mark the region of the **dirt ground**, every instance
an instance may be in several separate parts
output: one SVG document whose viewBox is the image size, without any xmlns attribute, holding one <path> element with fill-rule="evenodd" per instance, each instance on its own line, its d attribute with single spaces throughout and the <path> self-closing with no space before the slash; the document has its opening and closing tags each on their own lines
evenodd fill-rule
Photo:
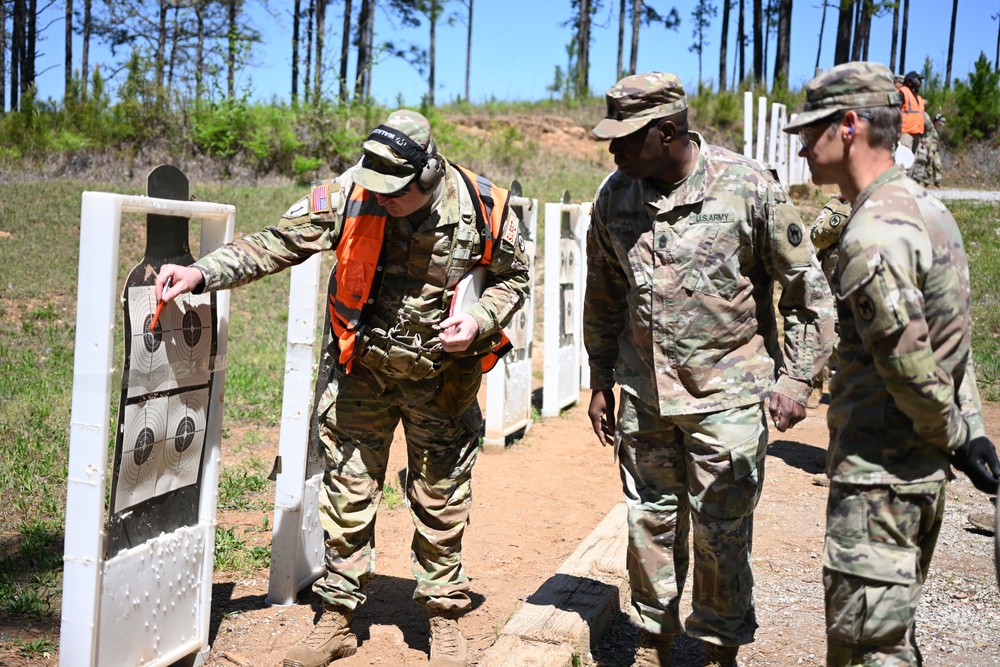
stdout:
<svg viewBox="0 0 1000 667">
<path fill-rule="evenodd" d="M 474 609 L 459 621 L 474 659 L 490 646 L 519 603 L 540 587 L 621 497 L 619 477 L 610 452 L 596 444 L 582 404 L 535 425 L 527 436 L 498 455 L 481 455 L 475 468 L 473 517 L 465 539 L 465 564 L 472 580 Z M 756 641 L 742 650 L 740 658 L 744 666 L 824 665 L 824 649 L 821 559 L 826 489 L 811 482 L 827 440 L 824 405 L 810 412 L 807 420 L 785 434 L 771 433 L 764 495 L 756 515 L 754 553 L 759 628 Z M 964 478 L 950 485 L 948 517 L 922 606 L 920 637 L 927 665 L 972 666 L 1000 664 L 996 635 L 1000 605 L 993 571 L 992 538 L 964 527 L 968 512 L 989 510 L 987 502 Z M 357 655 L 335 663 L 344 667 L 426 665 L 428 648 L 427 614 L 410 600 L 414 588 L 407 555 L 413 526 L 405 506 L 379 513 L 379 574 L 369 590 L 369 599 L 356 616 L 355 626 L 361 645 Z M 238 582 L 217 576 L 214 597 L 213 647 L 209 664 L 214 667 L 261 667 L 277 665 L 288 648 L 308 632 L 316 606 L 316 597 L 306 594 L 298 606 L 266 607 L 267 571 Z M 584 665 L 631 665 L 635 635 L 622 614 Z M 701 665 L 702 651 L 697 642 L 680 640 L 678 666 Z M 390 470 L 399 471 L 405 466 L 402 443 L 396 440 Z M 1000 404 L 986 405 L 987 423 L 1000 424 Z"/>
</svg>

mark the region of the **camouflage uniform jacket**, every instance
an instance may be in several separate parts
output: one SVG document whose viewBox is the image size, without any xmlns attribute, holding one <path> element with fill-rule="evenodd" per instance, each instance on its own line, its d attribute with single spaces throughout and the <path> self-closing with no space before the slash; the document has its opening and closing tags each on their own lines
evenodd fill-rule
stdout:
<svg viewBox="0 0 1000 667">
<path fill-rule="evenodd" d="M 370 316 L 396 339 L 416 343 L 427 350 L 439 349 L 436 353 L 446 365 L 449 355 L 440 349 L 434 326 L 446 317 L 456 283 L 481 257 L 481 239 L 476 231 L 473 201 L 455 167 L 447 164 L 446 175 L 431 201 L 429 216 L 412 224 L 408 218 L 387 217 L 385 239 L 385 273 Z M 315 212 L 309 194 L 297 202 L 283 215 L 282 223 L 235 241 L 199 260 L 196 265 L 204 274 L 206 291 L 239 286 L 303 262 L 316 252 L 335 250 L 342 231 L 354 167 L 330 182 L 328 208 Z M 530 283 L 517 215 L 511 210 L 504 221 L 500 240 L 495 244 L 484 291 L 477 304 L 468 311 L 479 325 L 479 335 L 469 348 L 484 351 L 489 347 L 479 344 L 498 333 L 525 301 Z M 369 205 L 382 209 L 372 198 Z M 371 339 L 368 344 L 385 343 Z"/>
<path fill-rule="evenodd" d="M 804 405 L 810 391 L 810 381 L 826 364 L 833 338 L 832 296 L 800 219 L 782 187 L 755 162 L 722 148 L 707 144 L 697 133 L 691 135 L 700 148 L 696 164 L 683 182 L 666 196 L 649 182 L 630 179 L 617 170 L 604 180 L 597 194 L 587 241 L 587 291 L 584 314 L 584 339 L 589 355 L 592 390 L 608 389 L 616 383 L 639 399 L 658 406 L 662 415 L 703 413 L 760 402 L 774 390 Z M 775 280 L 783 287 L 778 306 L 784 320 L 784 360 L 779 349 L 771 286 Z"/>
<path fill-rule="evenodd" d="M 839 370 L 831 382 L 831 404 L 828 414 L 831 438 L 828 472 L 834 481 L 858 484 L 886 484 L 945 480 L 949 472 L 948 456 L 970 436 L 983 433 L 980 405 L 970 364 L 971 302 L 968 265 L 960 232 L 948 209 L 894 166 L 878 177 L 853 203 L 852 214 L 843 231 L 834 286 L 842 332 L 838 348 Z"/>
</svg>

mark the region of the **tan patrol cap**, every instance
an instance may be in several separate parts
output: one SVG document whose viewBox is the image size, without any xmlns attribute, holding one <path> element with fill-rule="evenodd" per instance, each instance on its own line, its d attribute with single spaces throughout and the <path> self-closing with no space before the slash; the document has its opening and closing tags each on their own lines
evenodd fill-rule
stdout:
<svg viewBox="0 0 1000 667">
<path fill-rule="evenodd" d="M 884 106 L 901 106 L 901 95 L 897 90 L 892 72 L 883 64 L 871 62 L 850 62 L 836 66 L 817 76 L 806 85 L 806 102 L 802 112 L 783 129 L 788 133 L 797 133 L 800 128 L 826 119 L 841 111 L 867 107 Z"/>
<path fill-rule="evenodd" d="M 592 129 L 592 134 L 599 139 L 611 139 L 627 135 L 640 129 L 654 119 L 672 115 L 687 108 L 686 94 L 679 79 L 675 74 L 656 72 L 649 72 L 630 76 L 622 79 L 606 92 L 607 116 Z"/>
<path fill-rule="evenodd" d="M 361 167 L 354 172 L 354 181 L 360 186 L 372 192 L 388 194 L 402 190 L 417 174 L 417 168 L 401 154 L 385 143 L 369 139 L 363 143 L 363 156 Z M 373 134 L 380 133 L 384 137 L 391 137 L 394 132 L 403 134 L 422 150 L 427 151 L 431 141 L 429 121 L 421 114 L 415 111 L 402 109 L 391 113 L 383 125 L 373 130 Z"/>
</svg>

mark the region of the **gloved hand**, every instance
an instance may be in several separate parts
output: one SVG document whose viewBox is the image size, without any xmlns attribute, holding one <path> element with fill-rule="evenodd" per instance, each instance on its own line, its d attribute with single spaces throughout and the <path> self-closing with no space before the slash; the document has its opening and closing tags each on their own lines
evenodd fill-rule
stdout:
<svg viewBox="0 0 1000 667">
<path fill-rule="evenodd" d="M 1000 465 L 994 445 L 988 437 L 981 436 L 968 441 L 951 455 L 951 464 L 957 469 L 965 473 L 977 489 L 988 494 L 996 494 L 1000 485 Z"/>
</svg>

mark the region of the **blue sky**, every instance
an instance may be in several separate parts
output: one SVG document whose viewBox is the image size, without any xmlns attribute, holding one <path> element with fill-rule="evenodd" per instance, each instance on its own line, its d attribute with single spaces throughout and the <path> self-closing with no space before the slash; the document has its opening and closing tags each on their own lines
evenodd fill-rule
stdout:
<svg viewBox="0 0 1000 667">
<path fill-rule="evenodd" d="M 476 0 L 474 5 L 471 95 L 473 103 L 489 100 L 536 100 L 551 96 L 545 89 L 552 82 L 556 65 L 566 68 L 566 45 L 572 37 L 570 27 L 562 25 L 570 15 L 568 0 Z M 252 99 L 290 98 L 291 27 L 290 1 L 272 0 L 270 16 L 257 0 L 246 0 L 252 23 L 262 33 L 263 42 L 254 47 L 251 63 L 240 73 L 240 90 L 250 89 Z M 698 58 L 688 50 L 693 41 L 691 12 L 696 0 L 649 0 L 663 14 L 674 5 L 683 19 L 678 31 L 646 26 L 641 32 L 638 69 L 670 71 L 679 75 L 687 88 L 692 91 L 698 83 Z M 911 0 L 906 70 L 921 69 L 927 55 L 942 74 L 946 65 L 951 4 L 945 0 Z M 965 78 L 982 50 L 992 62 L 996 52 L 998 22 L 990 17 L 1000 12 L 1000 0 L 960 0 L 952 78 Z M 822 11 L 821 0 L 795 0 L 793 15 L 790 84 L 797 88 L 813 77 Z M 464 93 L 465 77 L 466 28 L 463 22 L 450 27 L 442 22 L 437 28 L 437 103 L 452 101 Z M 591 89 L 601 92 L 614 83 L 617 50 L 618 0 L 606 0 L 594 23 L 590 78 Z M 374 67 L 372 93 L 382 103 L 392 107 L 399 101 L 415 106 L 428 87 L 415 68 L 397 59 L 385 58 Z M 63 3 L 58 3 L 38 25 L 48 25 L 39 48 L 39 90 L 41 98 L 61 98 L 63 93 Z M 403 29 L 381 9 L 376 16 L 376 42 L 387 40 L 427 47 L 428 28 Z M 889 63 L 892 14 L 873 20 L 869 59 Z M 702 66 L 704 79 L 717 80 L 722 8 L 710 27 Z M 836 9 L 828 9 L 822 39 L 821 68 L 832 66 L 837 17 Z M 342 3 L 332 2 L 328 11 L 328 24 L 337 29 L 326 39 L 331 56 L 339 50 Z M 111 61 L 110 52 L 100 44 L 91 44 L 91 62 Z M 730 33 L 729 78 L 735 52 L 736 13 L 734 8 Z M 769 42 L 768 71 L 773 67 L 774 36 Z M 630 33 L 627 28 L 624 60 L 627 68 Z M 81 49 L 78 37 L 73 59 L 79 64 Z M 452 1 L 449 12 L 462 12 L 461 3 Z M 747 0 L 747 28 L 749 32 L 752 4 Z M 747 49 L 747 60 L 752 63 L 752 49 Z"/>
</svg>

